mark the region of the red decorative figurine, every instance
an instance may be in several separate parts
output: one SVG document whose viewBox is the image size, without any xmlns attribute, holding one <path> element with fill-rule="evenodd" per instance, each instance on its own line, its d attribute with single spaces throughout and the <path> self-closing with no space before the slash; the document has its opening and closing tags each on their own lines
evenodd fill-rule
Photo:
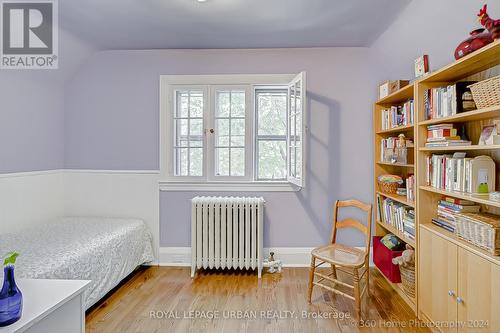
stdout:
<svg viewBox="0 0 500 333">
<path fill-rule="evenodd" d="M 489 17 L 487 13 L 487 5 L 485 4 L 482 9 L 480 9 L 478 16 L 480 22 L 488 31 L 487 33 L 484 28 L 474 30 L 470 34 L 471 36 L 459 44 L 455 51 L 454 55 L 457 60 L 483 47 L 497 39 L 500 39 L 500 20 L 494 20 Z"/>
<path fill-rule="evenodd" d="M 485 4 L 478 14 L 479 19 L 481 24 L 491 33 L 494 40 L 500 39 L 500 20 L 495 20 L 491 19 L 487 13 L 487 5 Z"/>
</svg>

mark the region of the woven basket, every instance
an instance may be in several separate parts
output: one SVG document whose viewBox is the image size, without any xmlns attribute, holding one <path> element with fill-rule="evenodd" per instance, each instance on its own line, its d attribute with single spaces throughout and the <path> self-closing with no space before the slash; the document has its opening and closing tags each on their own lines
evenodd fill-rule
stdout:
<svg viewBox="0 0 500 333">
<path fill-rule="evenodd" d="M 388 182 L 378 181 L 378 184 L 381 191 L 388 194 L 393 194 L 397 193 L 397 190 L 399 186 L 399 183 L 395 182 Z"/>
<path fill-rule="evenodd" d="M 492 78 L 481 81 L 471 85 L 469 87 L 471 90 L 474 101 L 478 109 L 485 108 L 493 106 L 500 105 L 500 75 Z"/>
<path fill-rule="evenodd" d="M 401 275 L 401 279 L 403 288 L 403 290 L 409 297 L 414 298 L 415 296 L 415 266 L 413 265 L 403 266 L 405 265 L 400 265 L 399 267 Z"/>
</svg>

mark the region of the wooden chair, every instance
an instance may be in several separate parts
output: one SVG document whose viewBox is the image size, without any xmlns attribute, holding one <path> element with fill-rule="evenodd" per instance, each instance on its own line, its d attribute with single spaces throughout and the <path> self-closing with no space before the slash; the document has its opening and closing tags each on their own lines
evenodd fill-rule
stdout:
<svg viewBox="0 0 500 333">
<path fill-rule="evenodd" d="M 346 201 L 336 201 L 333 214 L 333 225 L 331 237 L 331 244 L 315 248 L 311 253 L 311 264 L 309 278 L 308 303 L 311 303 L 312 292 L 314 286 L 318 286 L 351 299 L 355 301 L 355 306 L 358 318 L 360 318 L 361 312 L 361 297 L 365 291 L 369 291 L 369 260 L 371 233 L 372 205 L 363 203 L 356 200 L 348 200 Z M 366 237 L 365 250 L 336 243 L 337 229 L 341 228 L 354 228 L 363 233 Z M 362 210 L 367 213 L 367 226 L 363 225 L 360 221 L 353 219 L 346 219 L 341 221 L 337 221 L 339 207 L 354 207 Z M 337 280 L 337 270 L 347 273 L 353 276 L 353 285 Z M 316 272 L 316 268 L 324 264 L 330 264 L 332 271 L 329 275 Z M 337 285 L 354 290 L 352 295 L 345 293 L 335 288 Z M 366 284 L 360 294 L 360 280 L 366 275 Z M 333 286 L 326 285 L 320 282 L 326 280 L 332 282 Z M 320 279 L 314 282 L 315 276 Z M 315 264 L 318 259 L 319 263 Z M 361 268 L 363 270 L 360 275 Z"/>
</svg>

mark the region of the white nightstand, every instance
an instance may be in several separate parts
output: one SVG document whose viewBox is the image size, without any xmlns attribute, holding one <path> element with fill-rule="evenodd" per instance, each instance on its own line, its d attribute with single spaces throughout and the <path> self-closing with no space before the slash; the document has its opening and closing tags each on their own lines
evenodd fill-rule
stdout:
<svg viewBox="0 0 500 333">
<path fill-rule="evenodd" d="M 74 280 L 21 279 L 16 279 L 16 282 L 23 295 L 23 311 L 21 319 L 12 325 L 5 327 L 0 327 L 0 333 L 22 332 L 33 333 L 85 333 L 85 307 L 83 293 L 90 281 Z"/>
</svg>

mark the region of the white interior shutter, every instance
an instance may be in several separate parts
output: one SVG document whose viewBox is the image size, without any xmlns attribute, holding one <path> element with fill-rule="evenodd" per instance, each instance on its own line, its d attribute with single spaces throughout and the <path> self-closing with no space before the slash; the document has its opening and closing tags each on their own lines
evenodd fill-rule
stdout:
<svg viewBox="0 0 500 333">
<path fill-rule="evenodd" d="M 305 118 L 306 94 L 306 72 L 301 72 L 289 83 L 288 90 L 287 115 L 288 122 L 287 139 L 287 178 L 289 182 L 300 187 L 304 187 L 305 161 L 305 142 L 304 138 L 306 130 Z"/>
</svg>

